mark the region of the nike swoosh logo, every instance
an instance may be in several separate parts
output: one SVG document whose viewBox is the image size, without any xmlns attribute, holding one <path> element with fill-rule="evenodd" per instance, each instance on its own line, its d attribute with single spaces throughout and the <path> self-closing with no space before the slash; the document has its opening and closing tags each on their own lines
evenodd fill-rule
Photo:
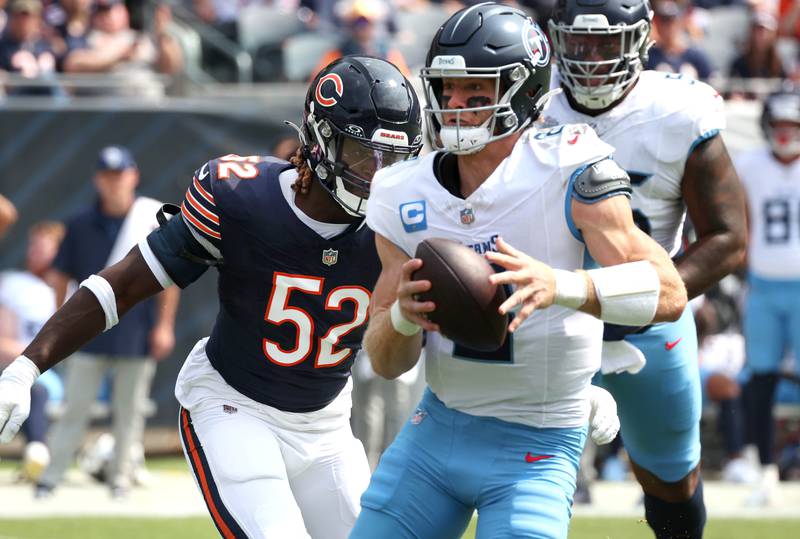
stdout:
<svg viewBox="0 0 800 539">
<path fill-rule="evenodd" d="M 579 135 L 580 134 L 576 134 L 573 138 L 567 141 L 569 143 L 567 144 L 574 145 L 578 141 Z"/>
<path fill-rule="evenodd" d="M 532 463 L 543 460 L 548 459 L 554 457 L 551 455 L 534 455 L 529 452 L 528 452 L 525 457 L 526 462 L 528 463 Z"/>
<path fill-rule="evenodd" d="M 208 177 L 209 173 L 208 165 L 206 162 L 201 169 L 200 174 L 198 180 L 203 180 L 207 175 Z"/>
<path fill-rule="evenodd" d="M 668 351 L 672 350 L 682 339 L 681 337 L 673 342 L 666 342 L 665 345 L 665 349 Z"/>
</svg>

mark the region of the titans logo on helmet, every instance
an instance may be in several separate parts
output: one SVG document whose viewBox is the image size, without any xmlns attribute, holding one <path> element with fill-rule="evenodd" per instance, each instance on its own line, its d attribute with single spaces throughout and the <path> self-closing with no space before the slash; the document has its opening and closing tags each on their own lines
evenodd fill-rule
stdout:
<svg viewBox="0 0 800 539">
<path fill-rule="evenodd" d="M 538 25 L 527 22 L 523 25 L 522 33 L 524 38 L 523 43 L 528 54 L 533 61 L 533 65 L 537 67 L 544 67 L 549 65 L 550 61 L 550 48 L 546 38 Z"/>
</svg>

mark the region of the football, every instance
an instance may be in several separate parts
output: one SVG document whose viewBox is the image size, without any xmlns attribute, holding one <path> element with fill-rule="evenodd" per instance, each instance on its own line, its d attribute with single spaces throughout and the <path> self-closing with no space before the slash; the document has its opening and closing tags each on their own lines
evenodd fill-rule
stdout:
<svg viewBox="0 0 800 539">
<path fill-rule="evenodd" d="M 505 288 L 489 283 L 489 276 L 496 272 L 486 259 L 472 249 L 452 240 L 437 238 L 423 240 L 417 247 L 415 257 L 423 261 L 423 266 L 412 275 L 413 280 L 430 280 L 432 289 L 417 296 L 418 301 L 434 301 L 436 310 L 428 314 L 428 319 L 439 325 L 442 334 L 460 345 L 482 351 L 494 351 L 502 346 L 507 335 L 508 315 L 499 315 L 498 308 L 506 298 Z"/>
</svg>

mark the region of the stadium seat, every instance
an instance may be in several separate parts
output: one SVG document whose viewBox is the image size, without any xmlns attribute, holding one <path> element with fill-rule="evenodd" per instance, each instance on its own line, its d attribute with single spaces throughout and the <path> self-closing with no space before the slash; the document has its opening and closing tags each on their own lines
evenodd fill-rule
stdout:
<svg viewBox="0 0 800 539">
<path fill-rule="evenodd" d="M 169 33 L 176 39 L 180 46 L 183 54 L 184 69 L 189 79 L 198 82 L 212 80 L 202 67 L 202 41 L 200 35 L 188 25 L 174 19 L 169 28 Z"/>
<path fill-rule="evenodd" d="M 325 52 L 335 47 L 338 42 L 338 36 L 334 34 L 310 33 L 304 33 L 287 39 L 283 46 L 283 62 L 284 74 L 289 81 L 307 81 Z"/>
<path fill-rule="evenodd" d="M 290 36 L 305 31 L 304 26 L 295 13 L 272 7 L 257 5 L 249 5 L 240 11 L 238 21 L 239 43 L 243 48 L 251 53 L 255 53 L 262 45 L 276 44 L 281 42 Z"/>
</svg>

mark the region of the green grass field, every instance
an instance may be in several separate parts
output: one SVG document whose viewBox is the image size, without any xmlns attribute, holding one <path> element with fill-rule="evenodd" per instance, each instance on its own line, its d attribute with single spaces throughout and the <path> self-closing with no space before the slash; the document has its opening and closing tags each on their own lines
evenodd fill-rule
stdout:
<svg viewBox="0 0 800 539">
<path fill-rule="evenodd" d="M 214 539 L 219 537 L 208 518 L 137 519 L 127 518 L 59 518 L 54 519 L 20 520 L 0 520 L 0 539 L 141 539 Z M 705 539 L 795 539 L 800 537 L 800 520 L 710 520 L 706 530 Z M 571 527 L 570 539 L 650 539 L 652 535 L 644 522 L 633 519 L 593 518 L 575 518 Z M 474 524 L 465 535 L 463 539 L 472 539 L 474 535 Z"/>
</svg>

